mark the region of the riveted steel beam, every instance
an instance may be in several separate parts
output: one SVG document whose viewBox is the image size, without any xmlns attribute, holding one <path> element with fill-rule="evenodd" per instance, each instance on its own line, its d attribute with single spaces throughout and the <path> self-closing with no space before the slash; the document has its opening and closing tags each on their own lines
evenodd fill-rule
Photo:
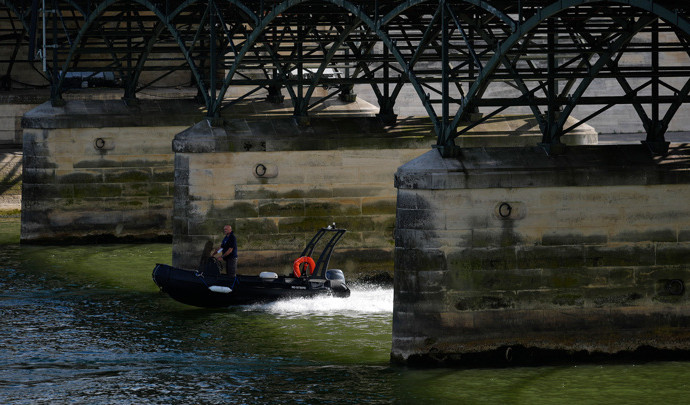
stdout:
<svg viewBox="0 0 690 405">
<path fill-rule="evenodd" d="M 496 52 L 485 64 L 485 69 L 471 86 L 460 106 L 452 125 L 457 125 L 463 113 L 473 102 L 474 98 L 478 96 L 486 83 L 492 80 L 500 64 L 505 62 L 505 56 L 510 54 L 512 49 L 533 30 L 538 30 L 545 22 L 566 10 L 591 3 L 585 0 L 565 0 L 546 5 L 540 8 L 533 14 L 518 24 L 515 31 L 507 38 L 497 45 Z M 672 11 L 657 2 L 643 0 L 617 1 L 613 0 L 608 3 L 634 7 L 674 24 L 679 32 L 686 36 L 690 34 L 690 25 L 685 17 L 681 16 L 677 11 Z M 440 143 L 451 143 L 451 138 L 439 139 Z M 553 75 L 546 74 L 543 79 L 553 79 Z M 553 139 L 553 132 L 545 138 L 549 140 Z M 562 119 L 566 118 L 567 114 L 563 114 Z M 556 127 L 560 124 L 556 122 Z"/>
</svg>

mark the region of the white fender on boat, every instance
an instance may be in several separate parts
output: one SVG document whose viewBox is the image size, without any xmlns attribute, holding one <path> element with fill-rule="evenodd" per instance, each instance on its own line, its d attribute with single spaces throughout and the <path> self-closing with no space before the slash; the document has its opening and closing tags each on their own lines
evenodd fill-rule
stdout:
<svg viewBox="0 0 690 405">
<path fill-rule="evenodd" d="M 225 294 L 233 292 L 231 291 L 233 290 L 229 287 L 224 286 L 212 285 L 213 286 L 209 286 L 208 289 L 213 292 L 221 293 L 225 293 Z"/>
</svg>

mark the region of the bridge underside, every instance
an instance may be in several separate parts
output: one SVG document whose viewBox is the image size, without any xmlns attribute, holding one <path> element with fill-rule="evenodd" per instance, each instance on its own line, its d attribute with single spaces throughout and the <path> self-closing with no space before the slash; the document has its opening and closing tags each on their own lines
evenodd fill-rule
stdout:
<svg viewBox="0 0 690 405">
<path fill-rule="evenodd" d="M 6 69 L 1 84 L 6 88 L 49 86 L 52 105 L 42 106 L 49 113 L 33 122 L 26 114 L 25 157 L 34 187 L 22 210 L 22 232 L 94 224 L 122 236 L 128 231 L 117 215 L 138 216 L 131 227 L 173 222 L 173 262 L 193 266 L 203 243 L 214 245 L 221 225 L 230 221 L 243 239 L 239 251 L 251 245 L 269 255 L 263 259 L 275 265 L 303 235 L 330 221 L 348 225 L 350 256 L 369 262 L 375 257 L 395 256 L 395 308 L 393 318 L 393 359 L 411 363 L 417 361 L 463 362 L 475 356 L 500 354 L 508 362 L 515 350 L 614 354 L 648 347 L 690 353 L 690 300 L 684 286 L 690 281 L 689 151 L 674 145 L 671 149 L 664 135 L 690 94 L 690 12 L 683 1 L 657 0 L 0 0 L 0 56 Z M 186 129 L 161 129 L 160 134 L 143 127 L 150 118 L 142 100 L 151 89 L 194 85 L 199 118 Z M 564 140 L 586 127 L 584 124 L 623 105 L 635 113 L 644 146 L 563 146 Z M 103 129 L 102 120 L 90 118 L 95 106 L 83 101 L 85 121 L 49 123 L 71 112 L 66 93 L 78 93 L 82 88 L 111 86 L 122 90 L 124 102 L 93 115 L 112 115 L 127 125 Z M 515 110 L 529 115 L 506 131 L 512 135 L 536 127 L 538 140 L 510 149 L 511 138 L 471 149 L 467 138 Z M 354 88 L 370 87 L 378 117 L 313 117 L 315 111 L 337 99 L 339 104 L 357 100 Z M 261 92 L 268 102 L 288 105 L 290 119 L 230 119 L 234 107 Z M 412 93 L 432 122 L 417 138 L 396 123 L 396 107 Z M 83 218 L 86 207 L 111 214 Z M 185 121 L 184 115 L 169 110 L 170 123 Z M 397 169 L 396 190 L 391 190 L 392 171 Z M 576 108 L 587 107 L 589 112 L 574 114 Z M 345 264 L 357 272 L 359 263 Z M 172 139 L 174 158 L 167 153 Z"/>
<path fill-rule="evenodd" d="M 64 93 L 85 86 L 115 86 L 123 89 L 123 98 L 131 103 L 154 87 L 189 85 L 198 87 L 197 98 L 211 118 L 221 119 L 224 110 L 258 91 L 267 91 L 269 100 L 279 103 L 287 98 L 299 123 L 307 125 L 309 113 L 331 97 L 353 100 L 353 86 L 368 85 L 375 96 L 380 118 L 389 124 L 396 121 L 395 107 L 404 88 L 411 88 L 434 125 L 438 146 L 446 156 L 453 153 L 456 138 L 497 114 L 519 108 L 532 114 L 539 121 L 544 148 L 550 153 L 560 152 L 560 138 L 578 127 L 565 122 L 577 106 L 587 106 L 587 113 L 579 122 L 586 122 L 618 105 L 632 106 L 646 135 L 644 140 L 657 153 L 666 151 L 665 133 L 678 108 L 689 99 L 690 75 L 688 8 L 677 1 L 620 0 L 616 1 L 555 0 L 511 1 L 446 0 L 372 1 L 344 0 L 158 0 L 46 0 L 44 9 L 41 1 L 0 0 L 3 88 L 50 85 L 53 105 L 60 105 Z M 229 97 L 228 89 L 250 86 L 246 92 Z M 326 95 L 314 96 L 317 87 L 330 89 Z M 600 85 L 604 81 L 616 83 L 616 88 Z"/>
</svg>

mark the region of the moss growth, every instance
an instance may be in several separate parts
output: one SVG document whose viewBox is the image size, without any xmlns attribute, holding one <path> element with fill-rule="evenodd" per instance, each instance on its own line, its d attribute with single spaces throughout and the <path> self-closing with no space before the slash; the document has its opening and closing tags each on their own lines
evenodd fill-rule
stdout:
<svg viewBox="0 0 690 405">
<path fill-rule="evenodd" d="M 84 172 L 77 172 L 64 175 L 59 177 L 58 182 L 65 184 L 80 184 L 99 183 L 102 178 L 101 174 L 88 173 Z"/>
<path fill-rule="evenodd" d="M 634 293 L 607 296 L 597 297 L 593 299 L 594 304 L 598 307 L 602 307 L 607 305 L 618 306 L 624 306 L 633 305 L 635 301 L 643 298 L 640 294 L 632 292 Z"/>
<path fill-rule="evenodd" d="M 151 181 L 151 172 L 148 170 L 143 170 L 140 169 L 136 170 L 121 170 L 105 171 L 105 182 L 120 183 L 147 182 Z"/>
<path fill-rule="evenodd" d="M 0 218 L 19 218 L 21 213 L 21 209 L 0 209 Z"/>
<path fill-rule="evenodd" d="M 140 200 L 133 200 L 127 199 L 129 200 L 118 200 L 117 205 L 118 207 L 123 208 L 140 208 L 145 204 Z"/>
<path fill-rule="evenodd" d="M 175 173 L 173 169 L 169 170 L 158 169 L 153 172 L 152 180 L 156 182 L 174 182 L 175 177 Z"/>
<path fill-rule="evenodd" d="M 169 188 L 168 184 L 162 183 L 126 183 L 122 185 L 122 192 L 123 196 L 158 197 L 165 196 L 169 195 Z"/>
<path fill-rule="evenodd" d="M 235 218 L 254 218 L 259 216 L 259 211 L 256 203 L 252 202 L 247 202 L 242 201 L 233 203 L 230 207 L 219 209 L 212 209 L 208 216 L 210 218 L 228 218 L 226 219 Z"/>
<path fill-rule="evenodd" d="M 479 297 L 473 297 L 463 298 L 457 301 L 455 308 L 461 311 L 476 310 L 497 309 L 514 308 L 515 304 L 512 299 L 501 296 L 483 296 Z"/>
<path fill-rule="evenodd" d="M 361 211 L 360 205 L 356 204 L 341 203 L 333 200 L 322 200 L 318 201 L 310 200 L 305 201 L 305 212 L 307 216 L 317 216 L 340 215 L 359 215 Z"/>
<path fill-rule="evenodd" d="M 281 201 L 272 201 L 260 204 L 259 211 L 261 216 L 269 217 L 273 216 L 280 217 L 299 216 L 304 215 L 304 203 L 300 200 L 298 201 L 289 201 L 285 202 Z"/>
<path fill-rule="evenodd" d="M 74 163 L 74 168 L 105 168 L 120 167 L 122 162 L 112 160 L 104 159 L 100 159 L 96 160 L 84 160 Z"/>
<path fill-rule="evenodd" d="M 237 218 L 236 223 L 234 228 L 238 235 L 259 235 L 263 235 L 269 239 L 273 238 L 278 231 L 278 226 L 274 220 L 265 218 Z"/>
<path fill-rule="evenodd" d="M 505 248 L 462 249 L 448 254 L 448 261 L 449 269 L 456 270 L 493 269 L 501 270 L 514 269 L 516 268 L 515 250 L 510 246 Z"/>
<path fill-rule="evenodd" d="M 372 201 L 364 201 L 362 204 L 362 215 L 388 215 L 395 214 L 396 210 L 396 198 L 391 198 L 389 199 L 379 199 Z"/>
<path fill-rule="evenodd" d="M 114 184 L 73 184 L 74 192 L 74 198 L 100 197 L 120 197 L 122 193 L 122 189 L 120 185 Z"/>
<path fill-rule="evenodd" d="M 552 301 L 553 305 L 564 306 L 573 306 L 580 307 L 584 306 L 584 299 L 582 295 L 574 294 L 562 294 L 554 297 Z"/>
<path fill-rule="evenodd" d="M 278 219 L 278 226 L 280 233 L 307 232 L 314 232 L 314 230 L 319 229 L 330 222 L 330 218 L 320 217 L 311 217 L 308 216 L 304 217 L 297 217 Z"/>
</svg>

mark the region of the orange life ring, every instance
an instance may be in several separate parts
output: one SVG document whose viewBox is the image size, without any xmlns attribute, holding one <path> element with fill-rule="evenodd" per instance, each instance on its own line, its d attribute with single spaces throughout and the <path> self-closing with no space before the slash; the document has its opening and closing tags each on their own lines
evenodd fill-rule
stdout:
<svg viewBox="0 0 690 405">
<path fill-rule="evenodd" d="M 316 268 L 314 260 L 308 256 L 303 256 L 295 260 L 293 264 L 293 272 L 296 277 L 300 277 L 301 275 L 300 265 L 305 262 L 305 272 L 308 271 L 311 276 Z"/>
</svg>

